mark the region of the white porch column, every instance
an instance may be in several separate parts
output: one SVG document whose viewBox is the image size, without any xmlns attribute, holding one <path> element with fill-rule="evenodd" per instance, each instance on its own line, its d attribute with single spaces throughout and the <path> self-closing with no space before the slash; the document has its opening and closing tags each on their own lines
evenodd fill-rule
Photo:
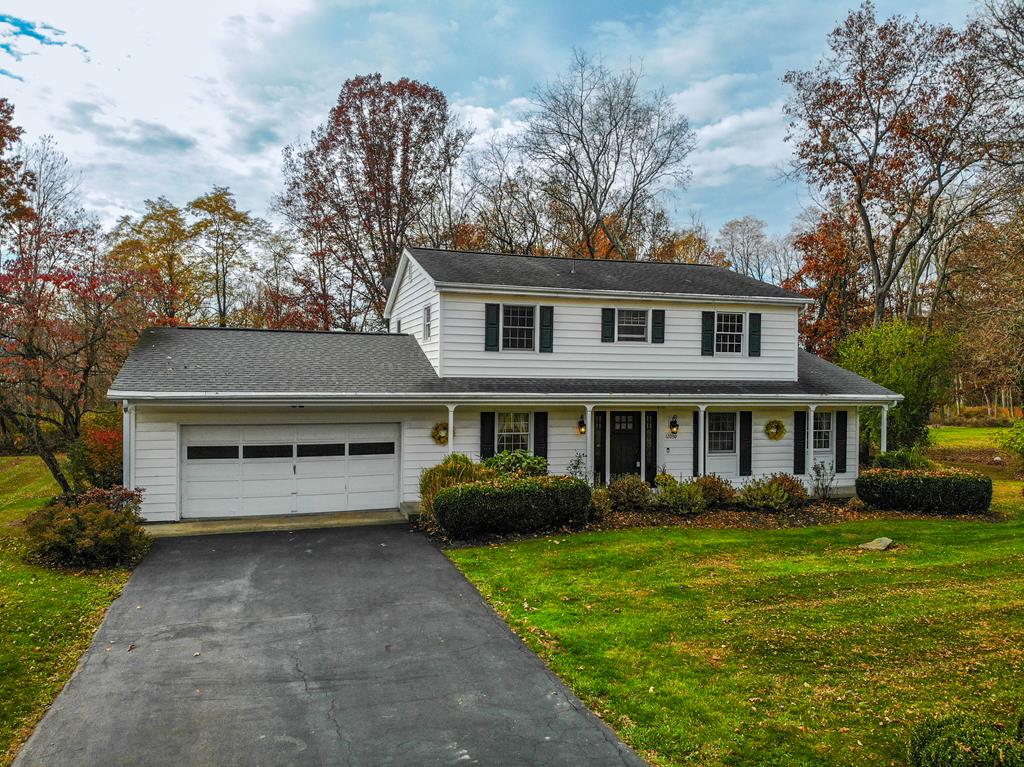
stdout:
<svg viewBox="0 0 1024 767">
<path fill-rule="evenodd" d="M 447 404 L 448 414 L 448 431 L 447 452 L 450 456 L 454 451 L 454 416 L 456 405 L 452 404 Z"/>
<path fill-rule="evenodd" d="M 698 476 L 703 476 L 705 472 L 706 440 L 705 415 L 707 405 L 698 405 L 697 429 L 698 433 Z"/>
<path fill-rule="evenodd" d="M 123 444 L 122 467 L 122 486 L 132 489 L 134 488 L 131 467 L 131 458 L 134 448 L 132 441 L 133 431 L 134 406 L 130 405 L 128 400 L 123 400 L 122 405 L 123 410 L 122 415 L 122 432 Z"/>
<path fill-rule="evenodd" d="M 814 448 L 813 444 L 814 428 L 814 417 L 816 405 L 808 405 L 808 414 L 807 433 L 805 436 L 806 448 L 805 446 L 806 454 L 805 460 L 806 466 L 806 472 L 809 477 L 812 476 L 812 471 L 814 464 Z"/>
<path fill-rule="evenodd" d="M 594 437 L 592 421 L 593 404 L 585 404 L 585 426 L 586 430 L 584 446 L 586 461 L 587 482 L 592 485 L 594 481 L 593 450 L 592 447 Z"/>
<path fill-rule="evenodd" d="M 887 451 L 887 424 L 889 405 L 884 403 L 881 407 L 880 449 L 880 453 L 885 454 Z"/>
</svg>

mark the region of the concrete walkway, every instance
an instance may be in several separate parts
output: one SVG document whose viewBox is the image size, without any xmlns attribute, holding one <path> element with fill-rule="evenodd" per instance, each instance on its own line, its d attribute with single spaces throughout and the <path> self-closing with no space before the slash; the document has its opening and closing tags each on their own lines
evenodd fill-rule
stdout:
<svg viewBox="0 0 1024 767">
<path fill-rule="evenodd" d="M 15 761 L 17 767 L 64 765 L 69 767 L 319 765 L 639 765 L 643 764 L 519 641 L 447 559 L 422 536 L 399 526 L 384 526 L 159 539 L 110 610 L 78 670 Z"/>
<path fill-rule="evenodd" d="M 261 516 L 146 524 L 142 525 L 153 538 L 273 531 L 288 531 L 310 529 L 397 524 L 407 524 L 407 519 L 400 511 L 392 510 L 323 513 L 319 514 Z"/>
</svg>

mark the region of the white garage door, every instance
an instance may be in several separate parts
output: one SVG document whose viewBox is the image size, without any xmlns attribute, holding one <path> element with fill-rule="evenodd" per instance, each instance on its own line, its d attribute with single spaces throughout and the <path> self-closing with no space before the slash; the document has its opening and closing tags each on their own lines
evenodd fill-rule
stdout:
<svg viewBox="0 0 1024 767">
<path fill-rule="evenodd" d="M 347 424 L 343 425 L 304 425 L 184 426 L 182 436 L 182 518 L 206 518 L 381 509 L 398 507 L 398 424 Z"/>
</svg>

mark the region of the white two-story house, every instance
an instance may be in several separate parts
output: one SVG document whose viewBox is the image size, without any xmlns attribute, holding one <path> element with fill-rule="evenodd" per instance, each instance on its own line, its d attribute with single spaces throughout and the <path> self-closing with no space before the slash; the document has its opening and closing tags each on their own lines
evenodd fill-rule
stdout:
<svg viewBox="0 0 1024 767">
<path fill-rule="evenodd" d="M 371 334 L 158 327 L 144 332 L 108 393 L 124 404 L 124 484 L 144 489 L 143 515 L 153 521 L 416 507 L 420 472 L 455 451 L 477 458 L 521 447 L 548 458 L 553 474 L 575 467 L 597 484 L 631 472 L 652 481 L 659 470 L 682 478 L 713 473 L 736 483 L 775 472 L 789 472 L 809 482 L 815 463 L 834 473 L 836 490 L 850 492 L 858 469 L 858 411 L 867 405 L 887 410 L 901 396 L 799 349 L 798 316 L 804 297 L 718 267 L 640 262 L 575 260 L 410 248 L 403 253 L 385 311 L 392 333 Z"/>
</svg>

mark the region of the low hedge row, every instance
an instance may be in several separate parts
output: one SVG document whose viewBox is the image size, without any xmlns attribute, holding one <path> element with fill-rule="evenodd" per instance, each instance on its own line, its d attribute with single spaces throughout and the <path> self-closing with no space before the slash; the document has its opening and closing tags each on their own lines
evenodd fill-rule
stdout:
<svg viewBox="0 0 1024 767">
<path fill-rule="evenodd" d="M 951 515 L 984 513 L 989 509 L 992 498 L 993 487 L 991 479 L 977 472 L 949 469 L 913 470 L 881 469 L 868 469 L 861 473 L 856 482 L 857 495 L 862 501 L 876 508 Z"/>
<path fill-rule="evenodd" d="M 522 533 L 562 526 L 581 524 L 587 520 L 591 501 L 591 488 L 582 480 L 561 476 L 504 476 L 489 480 L 469 483 L 441 489 L 433 499 L 433 515 L 439 527 L 448 535 L 455 538 L 466 538 L 488 534 Z"/>
</svg>

